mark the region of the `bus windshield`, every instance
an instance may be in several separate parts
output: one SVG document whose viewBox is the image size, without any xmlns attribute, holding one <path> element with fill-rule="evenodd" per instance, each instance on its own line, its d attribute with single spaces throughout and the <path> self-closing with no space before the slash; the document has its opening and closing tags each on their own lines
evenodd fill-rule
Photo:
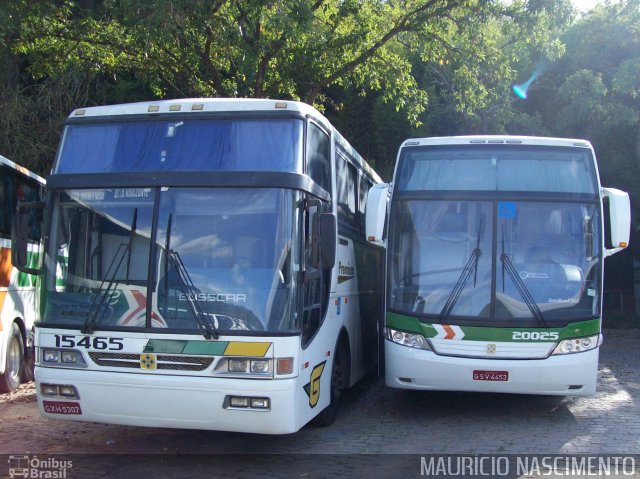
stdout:
<svg viewBox="0 0 640 479">
<path fill-rule="evenodd" d="M 520 201 L 408 200 L 394 202 L 391 213 L 389 285 L 388 301 L 391 309 L 444 322 L 453 318 L 497 321 L 502 324 L 540 326 L 550 322 L 566 322 L 570 320 L 591 319 L 597 315 L 599 306 L 599 239 L 596 234 L 599 215 L 595 204 Z"/>
<path fill-rule="evenodd" d="M 389 304 L 392 309 L 443 323 L 455 317 L 458 322 L 476 323 L 489 322 L 504 326 L 537 327 L 597 317 L 599 313 L 601 260 L 597 177 L 592 154 L 589 148 L 522 145 L 471 144 L 405 147 L 400 155 L 390 216 L 389 269 Z"/>
<path fill-rule="evenodd" d="M 282 171 L 302 173 L 302 156 L 304 123 L 301 119 L 219 119 L 203 118 L 197 119 L 183 117 L 170 121 L 159 118 L 154 120 L 97 122 L 82 124 L 71 124 L 66 127 L 60 152 L 53 173 L 90 173 L 168 171 Z"/>
<path fill-rule="evenodd" d="M 294 332 L 299 330 L 296 312 L 295 282 L 299 268 L 299 192 L 275 188 L 127 188 L 68 190 L 56 195 L 50 235 L 57 240 L 51 242 L 45 268 L 47 293 L 41 322 L 99 329 L 120 329 L 141 328 L 165 331 L 196 332 L 205 326 L 220 331 Z"/>
</svg>

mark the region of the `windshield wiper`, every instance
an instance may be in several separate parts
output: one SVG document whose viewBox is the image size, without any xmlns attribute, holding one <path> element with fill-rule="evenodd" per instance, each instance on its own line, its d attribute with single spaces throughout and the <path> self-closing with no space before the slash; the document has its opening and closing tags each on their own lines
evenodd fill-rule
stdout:
<svg viewBox="0 0 640 479">
<path fill-rule="evenodd" d="M 522 280 L 514 266 L 509 256 L 504 252 L 504 225 L 502 225 L 502 252 L 500 256 L 500 260 L 502 264 L 502 277 L 503 293 L 505 286 L 505 271 L 516 287 L 522 298 L 536 320 L 543 326 L 548 326 L 541 311 L 526 285 Z"/>
<path fill-rule="evenodd" d="M 119 269 L 122 264 L 125 257 L 130 250 L 130 245 L 121 242 L 106 272 L 105 277 L 101 283 L 99 288 L 103 294 L 96 294 L 90 306 L 88 317 L 81 329 L 81 333 L 90 335 L 94 332 L 94 327 L 102 313 L 108 305 L 111 295 L 120 283 L 115 278 Z M 104 286 L 107 281 L 106 277 L 109 278 L 106 289 Z"/>
<path fill-rule="evenodd" d="M 195 319 L 198 326 L 205 339 L 218 339 L 219 335 L 215 326 L 209 318 L 207 313 L 203 309 L 201 304 L 197 299 L 198 290 L 190 276 L 186 267 L 180 257 L 178 252 L 171 250 L 166 250 L 167 258 L 178 274 L 180 286 L 182 291 L 190 305 Z"/>
<path fill-rule="evenodd" d="M 168 290 L 168 278 L 169 262 L 174 267 L 179 277 L 180 286 L 188 301 L 191 307 L 197 324 L 205 339 L 218 339 L 219 335 L 215 327 L 208 318 L 196 296 L 198 291 L 191 277 L 178 252 L 171 250 L 170 246 L 172 227 L 172 220 L 173 214 L 170 214 L 168 219 L 165 240 L 165 250 L 166 258 L 164 268 L 164 272 L 165 290 Z"/>
<path fill-rule="evenodd" d="M 103 280 L 100 285 L 101 294 L 95 296 L 91 304 L 88 317 L 80 331 L 84 334 L 92 334 L 97 323 L 102 313 L 108 304 L 112 293 L 121 282 L 115 279 L 126 254 L 127 258 L 126 273 L 126 283 L 129 284 L 129 279 L 131 259 L 131 254 L 135 232 L 137 225 L 138 208 L 134 208 L 132 219 L 129 231 L 129 239 L 127 244 L 121 243 L 116 251 Z M 107 277 L 109 278 L 107 288 L 103 289 Z"/>
<path fill-rule="evenodd" d="M 478 228 L 476 247 L 473 251 L 469 259 L 463 269 L 456 283 L 439 315 L 439 321 L 441 325 L 448 317 L 451 313 L 467 283 L 472 273 L 474 274 L 474 288 L 477 283 L 477 274 L 479 259 L 482 254 L 482 250 L 480 248 L 480 238 L 482 227 L 482 221 L 480 221 Z"/>
</svg>

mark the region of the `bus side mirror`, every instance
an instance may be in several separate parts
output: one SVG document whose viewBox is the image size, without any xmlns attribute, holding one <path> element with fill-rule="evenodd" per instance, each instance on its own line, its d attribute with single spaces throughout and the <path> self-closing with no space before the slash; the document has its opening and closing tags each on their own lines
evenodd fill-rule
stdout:
<svg viewBox="0 0 640 479">
<path fill-rule="evenodd" d="M 310 266 L 314 268 L 330 269 L 334 267 L 336 258 L 336 243 L 337 231 L 336 218 L 333 213 L 323 212 L 316 212 L 313 217 L 312 242 L 312 247 L 310 261 Z"/>
<path fill-rule="evenodd" d="M 39 274 L 41 269 L 40 262 L 42 255 L 37 251 L 29 252 L 28 246 L 30 241 L 37 244 L 41 243 L 40 239 L 32 239 L 35 231 L 39 236 L 42 230 L 42 213 L 44 206 L 44 202 L 30 202 L 28 203 L 20 203 L 17 208 L 12 224 L 11 241 L 12 265 L 17 268 L 20 272 L 35 275 Z M 34 232 L 34 220 L 35 218 L 38 223 Z"/>
<path fill-rule="evenodd" d="M 631 219 L 630 202 L 628 193 L 622 191 L 614 188 L 602 188 L 602 194 L 608 201 L 608 211 L 605 212 L 605 230 L 608 230 L 610 238 L 610 244 L 606 244 L 605 254 L 608 256 L 615 254 L 628 246 L 630 235 L 630 225 Z M 605 210 L 607 209 L 607 205 L 605 202 Z"/>
<path fill-rule="evenodd" d="M 369 191 L 366 204 L 366 220 L 365 227 L 367 240 L 372 243 L 383 246 L 385 238 L 385 228 L 388 205 L 390 198 L 390 190 L 391 185 L 387 183 L 381 183 L 373 186 Z"/>
</svg>

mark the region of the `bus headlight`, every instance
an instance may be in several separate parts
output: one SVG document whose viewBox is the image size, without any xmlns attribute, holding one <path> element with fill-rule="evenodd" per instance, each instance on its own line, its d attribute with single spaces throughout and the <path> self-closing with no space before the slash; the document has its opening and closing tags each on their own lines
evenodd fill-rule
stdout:
<svg viewBox="0 0 640 479">
<path fill-rule="evenodd" d="M 247 371 L 247 365 L 248 361 L 243 359 L 229 359 L 228 362 L 228 368 L 229 372 L 243 373 Z"/>
<path fill-rule="evenodd" d="M 76 350 L 68 349 L 60 349 L 46 348 L 41 350 L 41 364 L 44 366 L 51 366 L 73 368 L 86 368 L 87 365 L 81 352 Z"/>
<path fill-rule="evenodd" d="M 389 328 L 385 328 L 385 335 L 386 339 L 401 345 L 418 349 L 431 350 L 429 343 L 423 335 L 415 333 L 412 333 L 396 330 Z"/>
<path fill-rule="evenodd" d="M 60 351 L 58 350 L 54 350 L 44 349 L 43 352 L 42 356 L 43 358 L 43 362 L 48 363 L 58 363 L 59 361 L 60 355 Z"/>
<path fill-rule="evenodd" d="M 560 341 L 551 355 L 558 355 L 578 353 L 594 349 L 596 348 L 601 344 L 600 335 L 599 335 L 580 338 L 568 339 Z"/>
<path fill-rule="evenodd" d="M 250 363 L 250 371 L 253 373 L 268 373 L 269 371 L 269 365 L 270 361 L 268 360 L 251 360 Z"/>
<path fill-rule="evenodd" d="M 262 378 L 273 377 L 273 359 L 242 357 L 222 357 L 215 366 L 213 373 L 215 374 L 238 377 L 249 377 Z"/>
</svg>

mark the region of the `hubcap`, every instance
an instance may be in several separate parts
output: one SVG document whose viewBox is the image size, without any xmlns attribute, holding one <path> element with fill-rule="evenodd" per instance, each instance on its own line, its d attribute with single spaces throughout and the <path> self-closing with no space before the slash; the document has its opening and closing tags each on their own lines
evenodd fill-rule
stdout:
<svg viewBox="0 0 640 479">
<path fill-rule="evenodd" d="M 8 373 L 8 378 L 13 385 L 19 385 L 20 379 L 20 371 L 22 356 L 22 352 L 19 343 L 14 336 L 10 342 L 8 351 L 6 368 Z"/>
</svg>

